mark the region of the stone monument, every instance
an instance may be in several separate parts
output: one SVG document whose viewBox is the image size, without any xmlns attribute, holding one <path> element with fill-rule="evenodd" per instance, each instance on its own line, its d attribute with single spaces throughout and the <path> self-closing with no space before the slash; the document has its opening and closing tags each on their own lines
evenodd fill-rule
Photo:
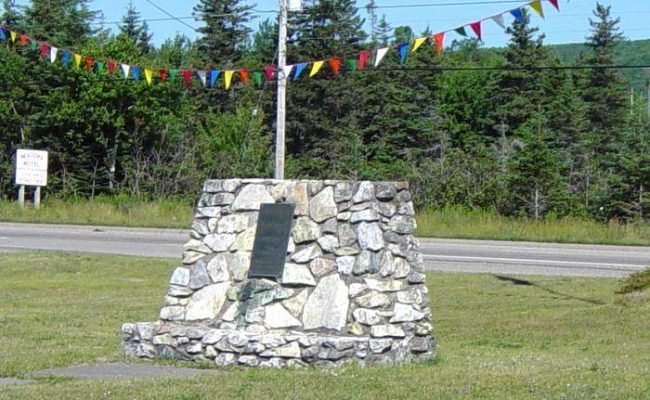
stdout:
<svg viewBox="0 0 650 400">
<path fill-rule="evenodd" d="M 414 212 L 407 183 L 396 182 L 230 179 L 205 182 L 182 258 L 183 265 L 173 270 L 158 322 L 127 323 L 122 326 L 123 350 L 127 355 L 149 358 L 159 357 L 212 362 L 219 366 L 235 364 L 260 367 L 315 366 L 336 366 L 351 362 L 367 365 L 376 363 L 394 364 L 434 357 L 435 344 L 421 255 L 412 233 L 415 227 Z"/>
</svg>

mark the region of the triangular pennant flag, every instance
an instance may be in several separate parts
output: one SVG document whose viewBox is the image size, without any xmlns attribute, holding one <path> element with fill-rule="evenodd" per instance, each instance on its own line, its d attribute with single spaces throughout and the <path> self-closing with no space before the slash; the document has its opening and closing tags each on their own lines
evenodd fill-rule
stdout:
<svg viewBox="0 0 650 400">
<path fill-rule="evenodd" d="M 328 61 L 328 62 L 331 69 L 334 74 L 334 75 L 338 75 L 341 66 L 341 62 L 340 58 L 336 57 L 332 58 Z"/>
<path fill-rule="evenodd" d="M 166 82 L 168 77 L 168 71 L 166 68 L 162 68 L 158 70 L 161 82 Z"/>
<path fill-rule="evenodd" d="M 248 83 L 249 75 L 249 71 L 246 69 L 240 69 L 239 72 L 240 78 L 244 85 Z"/>
<path fill-rule="evenodd" d="M 26 46 L 29 41 L 29 37 L 27 35 L 23 34 L 21 34 L 19 38 L 19 42 L 22 47 Z"/>
<path fill-rule="evenodd" d="M 213 88 L 215 87 L 217 80 L 221 72 L 222 71 L 214 69 L 210 71 L 210 87 Z"/>
<path fill-rule="evenodd" d="M 264 74 L 265 79 L 268 81 L 269 81 L 273 80 L 273 76 L 275 71 L 275 69 L 273 66 L 267 65 L 269 66 L 265 66 L 262 70 Z"/>
<path fill-rule="evenodd" d="M 253 71 L 253 79 L 257 86 L 260 87 L 262 86 L 263 82 L 263 73 L 260 71 Z M 295 80 L 295 76 L 294 74 L 294 78 Z"/>
<path fill-rule="evenodd" d="M 285 79 L 288 79 L 293 69 L 294 65 L 293 64 L 291 65 L 285 65 L 283 68 L 283 72 Z"/>
<path fill-rule="evenodd" d="M 82 57 L 80 54 L 76 54 L 76 53 L 73 55 L 74 59 L 75 66 L 78 70 L 80 68 Z"/>
<path fill-rule="evenodd" d="M 234 74 L 234 70 L 226 70 L 224 73 L 224 80 L 225 88 L 227 91 L 230 87 L 233 75 Z"/>
<path fill-rule="evenodd" d="M 547 0 L 558 10 L 556 11 L 560 11 L 558 0 Z"/>
<path fill-rule="evenodd" d="M 541 1 L 542 0 L 535 0 L 530 3 L 529 4 L 532 9 L 538 14 L 539 14 L 542 19 L 544 19 L 544 15 L 542 6 Z"/>
<path fill-rule="evenodd" d="M 514 17 L 517 22 L 521 22 L 523 19 L 523 13 L 520 7 L 512 10 L 511 9 L 510 14 Z"/>
<path fill-rule="evenodd" d="M 153 76 L 152 70 L 146 68 L 144 69 L 145 79 L 148 85 L 151 85 Z"/>
<path fill-rule="evenodd" d="M 348 58 L 346 61 L 346 66 L 348 70 L 352 71 L 356 71 L 358 68 L 358 60 L 355 58 Z"/>
<path fill-rule="evenodd" d="M 85 66 L 88 71 L 90 71 L 93 69 L 94 63 L 94 58 L 92 57 L 87 57 L 85 60 Z"/>
<path fill-rule="evenodd" d="M 295 66 L 295 70 L 293 78 L 294 81 L 298 79 L 306 67 L 307 65 L 307 63 L 300 63 Z"/>
<path fill-rule="evenodd" d="M 368 59 L 369 59 L 372 54 L 372 52 L 368 51 L 361 51 L 359 54 L 358 68 L 361 69 L 365 69 L 366 64 Z"/>
<path fill-rule="evenodd" d="M 112 60 L 109 60 L 108 63 L 108 69 L 110 74 L 114 74 L 114 73 L 116 66 L 116 61 Z"/>
<path fill-rule="evenodd" d="M 17 37 L 17 32 L 13 31 L 10 31 L 10 35 L 12 43 L 13 42 L 15 42 Z"/>
<path fill-rule="evenodd" d="M 72 55 L 70 52 L 66 51 L 64 51 L 62 55 L 62 62 L 65 67 L 68 67 L 72 57 Z"/>
<path fill-rule="evenodd" d="M 198 76 L 201 83 L 204 87 L 207 85 L 207 72 L 204 70 L 198 70 L 200 71 L 196 71 L 197 76 Z"/>
<path fill-rule="evenodd" d="M 412 50 L 411 51 L 411 52 L 415 52 L 427 39 L 427 37 L 421 37 L 416 39 L 415 40 L 414 45 Z"/>
<path fill-rule="evenodd" d="M 469 24 L 471 28 L 474 32 L 480 41 L 481 39 L 482 41 L 481 28 L 481 21 L 477 21 L 470 24 Z"/>
<path fill-rule="evenodd" d="M 456 28 L 454 31 L 458 33 L 460 35 L 464 37 L 467 37 L 467 33 L 464 26 L 463 26 Z"/>
<path fill-rule="evenodd" d="M 309 77 L 312 77 L 317 74 L 319 70 L 320 70 L 324 63 L 324 61 L 315 61 L 312 66 L 312 68 L 310 72 Z"/>
<path fill-rule="evenodd" d="M 130 65 L 126 64 L 121 64 L 121 68 L 125 79 L 127 79 L 129 75 L 130 69 L 131 68 Z"/>
<path fill-rule="evenodd" d="M 40 57 L 43 58 L 44 58 L 48 56 L 50 52 L 50 46 L 46 43 L 45 42 L 41 42 L 40 45 L 40 51 L 39 49 Z"/>
<path fill-rule="evenodd" d="M 36 40 L 32 39 L 31 40 L 29 44 L 31 50 L 37 50 L 39 48 L 39 44 Z"/>
<path fill-rule="evenodd" d="M 374 65 L 376 68 L 385 56 L 387 54 L 388 48 L 381 48 L 376 50 L 375 61 L 374 60 Z"/>
<path fill-rule="evenodd" d="M 6 36 L 5 29 L 1 27 L 0 28 L 0 40 L 5 41 L 6 41 Z"/>
<path fill-rule="evenodd" d="M 192 72 L 189 70 L 183 70 L 181 73 L 183 77 L 184 84 L 186 87 L 190 87 L 191 85 Z"/>
<path fill-rule="evenodd" d="M 506 29 L 506 26 L 505 26 L 503 14 L 499 14 L 492 17 L 491 18 L 492 20 L 503 29 Z"/>
<path fill-rule="evenodd" d="M 411 43 L 400 43 L 397 48 L 399 55 L 399 61 L 400 63 L 404 63 L 406 61 L 410 44 Z"/>
<path fill-rule="evenodd" d="M 54 63 L 56 60 L 58 52 L 58 49 L 55 47 L 51 47 L 50 50 L 50 59 L 51 63 Z"/>
<path fill-rule="evenodd" d="M 140 79 L 140 67 L 136 66 L 132 66 L 131 70 L 131 74 L 133 78 L 135 81 L 139 81 Z"/>
<path fill-rule="evenodd" d="M 439 56 L 443 51 L 444 45 L 444 40 L 445 32 L 439 32 L 441 33 L 437 33 L 433 36 L 436 48 L 436 52 Z"/>
<path fill-rule="evenodd" d="M 95 63 L 96 67 L 97 74 L 98 73 L 102 73 L 104 69 L 105 64 L 103 62 L 99 62 L 99 61 Z"/>
<path fill-rule="evenodd" d="M 178 70 L 174 69 L 170 69 L 168 75 L 170 80 L 173 81 L 177 78 L 178 72 Z"/>
</svg>

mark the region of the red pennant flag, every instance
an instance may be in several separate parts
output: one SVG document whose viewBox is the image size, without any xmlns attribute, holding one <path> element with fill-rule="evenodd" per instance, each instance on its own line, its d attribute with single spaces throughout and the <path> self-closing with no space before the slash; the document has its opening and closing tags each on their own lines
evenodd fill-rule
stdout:
<svg viewBox="0 0 650 400">
<path fill-rule="evenodd" d="M 19 38 L 19 42 L 22 47 L 26 46 L 29 41 L 29 37 L 27 35 L 23 34 L 21 34 Z"/>
<path fill-rule="evenodd" d="M 246 69 L 240 69 L 239 73 L 240 75 L 241 81 L 245 84 L 247 84 L 249 77 L 249 71 Z"/>
<path fill-rule="evenodd" d="M 477 21 L 475 22 L 470 24 L 470 26 L 479 39 L 480 40 L 482 40 L 481 33 L 481 21 Z"/>
<path fill-rule="evenodd" d="M 372 54 L 372 52 L 368 51 L 361 51 L 359 54 L 358 69 L 364 69 L 367 61 L 370 57 Z"/>
<path fill-rule="evenodd" d="M 559 11 L 560 11 L 559 9 L 559 5 L 558 0 L 547 0 Z"/>
<path fill-rule="evenodd" d="M 85 65 L 87 70 L 90 71 L 92 70 L 94 63 L 94 58 L 92 57 L 87 57 L 85 60 Z"/>
<path fill-rule="evenodd" d="M 274 67 L 269 65 L 270 66 L 265 66 L 263 69 L 263 71 L 265 78 L 267 81 L 271 81 L 273 79 L 274 71 L 275 73 L 275 69 Z"/>
<path fill-rule="evenodd" d="M 159 73 L 161 82 L 166 82 L 168 77 L 168 70 L 164 68 L 160 68 L 162 69 L 159 69 Z"/>
<path fill-rule="evenodd" d="M 341 65 L 341 59 L 337 57 L 335 57 L 331 59 L 330 58 L 329 63 L 330 67 L 335 75 L 337 75 L 339 73 Z"/>
<path fill-rule="evenodd" d="M 47 43 L 43 42 L 40 42 L 40 57 L 43 58 L 47 57 L 49 55 L 50 47 Z"/>
<path fill-rule="evenodd" d="M 440 32 L 442 33 L 436 33 L 434 36 L 434 43 L 435 41 L 436 51 L 437 55 L 441 55 L 443 51 L 444 43 L 444 38 L 445 32 Z"/>
<path fill-rule="evenodd" d="M 110 74 L 113 74 L 115 70 L 116 66 L 116 61 L 112 60 L 109 60 L 108 63 L 108 69 Z"/>
<path fill-rule="evenodd" d="M 191 85 L 192 71 L 188 70 L 184 70 L 183 69 L 182 74 L 184 81 L 184 83 L 186 87 L 190 87 Z"/>
</svg>

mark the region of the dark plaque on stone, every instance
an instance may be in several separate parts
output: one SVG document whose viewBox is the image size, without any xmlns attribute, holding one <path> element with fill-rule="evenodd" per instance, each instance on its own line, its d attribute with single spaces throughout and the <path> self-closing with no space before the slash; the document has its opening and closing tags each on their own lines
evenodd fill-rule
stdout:
<svg viewBox="0 0 650 400">
<path fill-rule="evenodd" d="M 249 273 L 249 278 L 271 278 L 279 280 L 282 276 L 286 259 L 289 238 L 291 230 L 295 205 L 290 203 L 276 203 L 274 204 L 261 204 L 254 242 Z"/>
</svg>

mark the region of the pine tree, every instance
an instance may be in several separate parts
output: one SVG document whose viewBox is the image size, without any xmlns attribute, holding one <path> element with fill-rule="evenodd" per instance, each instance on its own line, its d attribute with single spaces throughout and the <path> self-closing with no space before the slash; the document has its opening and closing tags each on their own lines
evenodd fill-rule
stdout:
<svg viewBox="0 0 650 400">
<path fill-rule="evenodd" d="M 145 55 L 149 53 L 152 47 L 151 44 L 152 34 L 149 32 L 147 23 L 141 20 L 140 14 L 134 7 L 132 2 L 129 2 L 126 12 L 122 18 L 122 22 L 119 28 L 120 30 L 120 35 L 128 39 L 139 49 L 140 55 Z"/>
<path fill-rule="evenodd" d="M 15 29 L 18 28 L 21 20 L 21 16 L 17 8 L 15 0 L 3 0 L 2 5 L 3 11 L 0 17 L 0 23 Z"/>
<path fill-rule="evenodd" d="M 243 5 L 241 0 L 199 0 L 198 5 L 194 7 L 194 16 L 206 25 L 199 28 L 200 37 L 198 41 L 199 51 L 208 63 L 221 67 L 235 67 L 244 55 L 245 49 L 249 39 L 249 35 L 253 30 L 246 25 L 252 20 L 251 10 L 253 5 Z"/>
<path fill-rule="evenodd" d="M 388 23 L 384 14 L 382 16 L 377 26 L 373 32 L 373 34 L 376 38 L 377 43 L 382 46 L 388 46 L 388 45 L 392 39 L 392 34 L 393 30 L 389 23 Z"/>
<path fill-rule="evenodd" d="M 90 0 L 33 0 L 30 6 L 25 7 L 25 28 L 34 38 L 51 42 L 63 47 L 77 48 L 98 31 L 91 26 L 98 13 L 89 9 Z"/>
</svg>

